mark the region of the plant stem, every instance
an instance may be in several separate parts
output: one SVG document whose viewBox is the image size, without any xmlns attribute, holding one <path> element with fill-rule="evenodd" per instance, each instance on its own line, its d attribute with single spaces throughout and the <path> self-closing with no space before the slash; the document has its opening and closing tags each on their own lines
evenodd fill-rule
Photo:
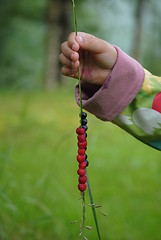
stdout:
<svg viewBox="0 0 161 240">
<path fill-rule="evenodd" d="M 85 192 L 82 193 L 83 207 L 83 225 L 82 223 L 83 227 L 84 229 L 85 223 L 85 209 L 86 211 L 85 206 Z"/>
<path fill-rule="evenodd" d="M 83 111 L 82 104 L 81 87 L 81 83 L 80 74 L 80 68 L 78 65 L 78 74 L 79 86 L 79 90 L 80 104 L 80 113 Z M 75 34 L 77 37 L 77 26 L 76 15 L 75 8 L 75 4 L 74 0 L 72 0 L 73 6 L 73 12 L 74 20 Z"/>
<path fill-rule="evenodd" d="M 91 205 L 94 218 L 95 223 L 98 236 L 98 239 L 101 240 L 99 228 L 97 218 L 95 207 L 95 206 L 94 202 L 91 188 L 88 175 L 87 170 L 86 168 L 87 183 L 87 186 L 90 199 L 90 201 Z"/>
</svg>

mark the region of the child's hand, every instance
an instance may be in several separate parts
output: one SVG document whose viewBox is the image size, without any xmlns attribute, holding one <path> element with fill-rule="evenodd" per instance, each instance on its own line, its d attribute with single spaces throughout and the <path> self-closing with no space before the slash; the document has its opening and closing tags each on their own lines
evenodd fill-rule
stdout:
<svg viewBox="0 0 161 240">
<path fill-rule="evenodd" d="M 89 34 L 81 32 L 78 32 L 78 36 L 75 37 L 75 33 L 71 33 L 68 38 L 67 42 L 62 43 L 61 48 L 62 53 L 60 54 L 59 59 L 63 66 L 61 71 L 64 75 L 73 77 L 78 78 L 78 67 L 80 64 L 80 72 L 81 80 L 89 83 L 102 85 L 105 81 L 109 75 L 116 61 L 117 57 L 117 51 L 112 45 L 105 41 L 101 39 L 95 37 Z"/>
</svg>

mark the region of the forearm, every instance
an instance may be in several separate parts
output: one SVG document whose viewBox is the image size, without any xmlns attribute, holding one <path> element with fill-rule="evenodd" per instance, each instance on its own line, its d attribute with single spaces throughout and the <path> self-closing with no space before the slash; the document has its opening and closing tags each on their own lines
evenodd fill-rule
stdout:
<svg viewBox="0 0 161 240">
<path fill-rule="evenodd" d="M 143 85 L 139 92 L 136 96 L 132 103 L 127 106 L 123 111 L 123 112 L 116 117 L 113 122 L 138 139 L 146 144 L 159 150 L 161 150 L 161 93 L 161 78 L 153 75 L 145 70 L 145 76 Z"/>
<path fill-rule="evenodd" d="M 117 48 L 118 52 L 118 58 L 116 63 L 110 75 L 106 81 L 102 86 L 92 85 L 82 83 L 82 98 L 83 108 L 90 112 L 102 120 L 107 121 L 111 121 L 119 126 L 128 132 L 135 137 L 147 144 L 161 150 L 161 131 L 160 126 L 161 120 L 161 114 L 155 110 L 156 111 L 152 110 L 153 100 L 155 96 L 161 89 L 161 79 L 152 75 L 146 71 L 144 71 L 143 67 L 136 61 Z M 77 85 L 75 90 L 76 94 L 76 101 L 79 102 L 78 86 Z"/>
</svg>

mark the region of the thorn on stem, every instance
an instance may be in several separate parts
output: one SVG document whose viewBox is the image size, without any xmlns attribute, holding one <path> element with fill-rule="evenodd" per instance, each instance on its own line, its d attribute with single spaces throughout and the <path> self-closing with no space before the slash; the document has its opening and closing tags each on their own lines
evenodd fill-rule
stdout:
<svg viewBox="0 0 161 240">
<path fill-rule="evenodd" d="M 85 226 L 88 230 L 92 230 L 94 228 L 90 226 Z"/>
<path fill-rule="evenodd" d="M 89 240 L 84 236 L 83 238 L 86 240 Z"/>
<path fill-rule="evenodd" d="M 89 207 L 100 208 L 102 206 L 100 204 L 94 203 L 92 204 L 88 204 Z"/>
<path fill-rule="evenodd" d="M 99 210 L 100 214 L 103 214 L 101 215 L 106 216 L 106 214 Z"/>
<path fill-rule="evenodd" d="M 78 220 L 75 220 L 70 223 L 73 224 L 74 224 L 78 222 Z"/>
</svg>

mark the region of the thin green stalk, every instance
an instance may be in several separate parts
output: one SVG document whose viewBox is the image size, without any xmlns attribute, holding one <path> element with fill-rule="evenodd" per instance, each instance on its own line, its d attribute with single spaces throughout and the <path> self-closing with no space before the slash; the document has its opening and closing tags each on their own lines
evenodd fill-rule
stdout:
<svg viewBox="0 0 161 240">
<path fill-rule="evenodd" d="M 95 206 L 94 202 L 91 188 L 88 175 L 87 170 L 86 168 L 87 183 L 87 186 L 90 199 L 90 201 L 91 205 L 94 218 L 95 223 L 98 236 L 98 239 L 101 240 L 101 238 L 98 224 L 97 217 L 96 213 Z"/>
<path fill-rule="evenodd" d="M 80 115 L 83 110 L 82 105 L 81 87 L 81 83 L 80 74 L 80 68 L 78 65 L 78 74 L 79 86 L 79 90 L 80 104 Z M 75 4 L 74 0 L 72 0 L 73 6 L 73 12 L 74 20 L 75 34 L 77 37 L 77 26 L 76 15 L 75 8 Z"/>
<path fill-rule="evenodd" d="M 86 209 L 85 208 L 85 192 L 82 193 L 83 207 L 83 229 L 85 225 L 85 213 Z"/>
</svg>

